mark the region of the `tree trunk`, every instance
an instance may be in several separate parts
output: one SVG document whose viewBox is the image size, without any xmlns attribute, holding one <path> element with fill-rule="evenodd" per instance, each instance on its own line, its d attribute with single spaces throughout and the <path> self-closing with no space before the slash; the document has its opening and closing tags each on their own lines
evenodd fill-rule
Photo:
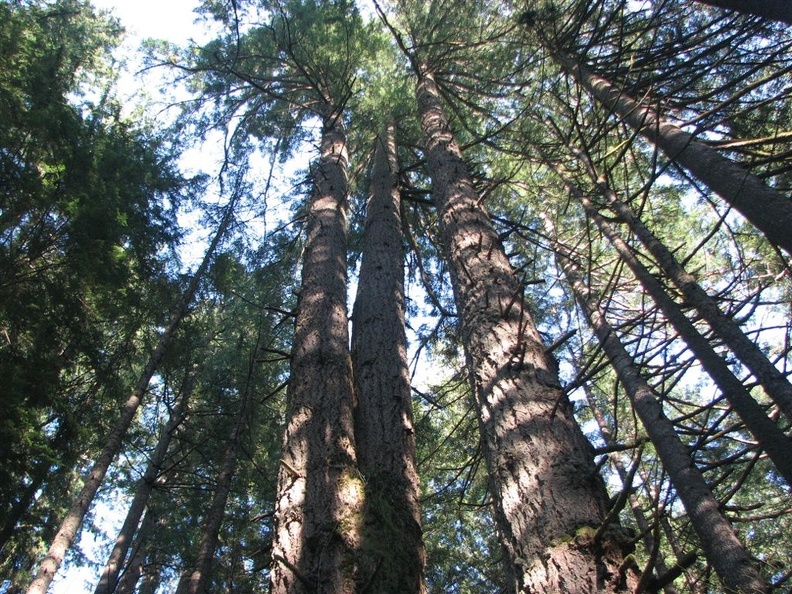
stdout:
<svg viewBox="0 0 792 594">
<path fill-rule="evenodd" d="M 271 589 L 273 594 L 326 592 L 345 593 L 355 591 L 356 552 L 360 544 L 364 501 L 363 484 L 357 468 L 354 434 L 354 396 L 346 305 L 347 203 L 347 153 L 344 127 L 340 113 L 334 112 L 324 117 L 320 159 L 313 169 L 314 188 L 309 200 L 307 235 L 303 253 L 302 282 L 291 359 L 291 376 L 287 399 L 286 427 L 276 500 Z"/>
<path fill-rule="evenodd" d="M 523 289 L 512 270 L 499 239 L 475 189 L 445 115 L 437 87 L 430 72 L 419 72 L 417 99 L 425 138 L 427 162 L 439 211 L 444 254 L 448 262 L 475 400 L 478 406 L 482 445 L 489 472 L 495 519 L 501 541 L 511 591 L 538 593 L 631 592 L 633 576 L 620 571 L 627 544 L 619 526 L 609 526 L 594 538 L 606 516 L 608 500 L 604 485 L 593 463 L 593 451 L 573 416 L 571 406 L 560 387 L 556 362 L 547 353 L 523 300 Z"/>
<path fill-rule="evenodd" d="M 593 331 L 626 391 L 635 410 L 650 438 L 701 542 L 706 557 L 719 576 L 726 591 L 734 594 L 763 593 L 769 591 L 747 551 L 737 537 L 731 524 L 721 512 L 719 503 L 713 495 L 700 472 L 691 459 L 689 452 L 676 433 L 673 423 L 667 418 L 655 393 L 638 372 L 633 360 L 608 322 L 596 299 L 585 284 L 576 265 L 572 262 L 570 254 L 557 241 L 553 240 L 556 255 L 578 303 L 585 314 Z M 550 238 L 555 238 L 555 232 L 549 219 L 544 217 Z"/>
<path fill-rule="evenodd" d="M 788 0 L 697 0 L 698 2 L 727 10 L 732 10 L 743 13 L 758 16 L 767 19 L 779 21 L 792 26 L 792 1 Z"/>
<path fill-rule="evenodd" d="M 352 358 L 357 396 L 355 432 L 359 468 L 366 482 L 366 517 L 363 549 L 375 566 L 367 569 L 372 578 L 361 576 L 371 592 L 421 593 L 425 591 L 423 581 L 425 558 L 422 542 L 418 476 L 415 459 L 415 439 L 412 418 L 411 390 L 408 371 L 403 270 L 403 255 L 395 132 L 392 126 L 377 139 L 371 172 L 371 185 L 363 243 L 363 254 L 352 321 Z"/>
<path fill-rule="evenodd" d="M 238 197 L 234 196 L 226 208 L 223 219 L 201 263 L 192 278 L 167 326 L 161 335 L 142 372 L 133 391 L 123 405 L 120 418 L 111 432 L 100 455 L 89 472 L 84 485 L 62 523 L 26 594 L 45 594 L 75 538 L 83 520 L 110 466 L 121 447 L 122 441 L 134 418 L 146 392 L 150 381 L 170 345 L 181 322 L 188 314 L 190 305 L 203 275 L 210 263 L 216 249 L 233 219 L 233 210 Z"/>
<path fill-rule="evenodd" d="M 119 575 L 119 571 L 125 561 L 135 533 L 141 520 L 166 458 L 169 446 L 172 438 L 185 419 L 190 393 L 193 389 L 194 371 L 190 371 L 186 379 L 180 395 L 168 422 L 163 429 L 156 447 L 147 465 L 145 472 L 137 484 L 134 497 L 118 535 L 96 588 L 93 594 L 110 594 L 115 591 Z"/>
<path fill-rule="evenodd" d="M 612 463 L 616 470 L 622 485 L 622 490 L 629 490 L 628 500 L 644 547 L 648 555 L 652 554 L 657 544 L 653 528 L 647 520 L 643 504 L 636 495 L 635 490 L 630 483 L 631 479 L 629 471 L 624 465 L 620 452 L 612 452 L 609 456 Z M 588 385 L 584 383 L 583 388 L 589 408 L 599 428 L 601 437 L 607 446 L 617 445 L 601 411 L 598 407 L 594 397 Z M 667 574 L 668 568 L 664 553 L 658 549 L 653 574 L 657 577 Z M 663 594 L 678 594 L 678 590 L 674 587 L 673 582 L 663 586 Z"/>
<path fill-rule="evenodd" d="M 759 445 L 767 454 L 786 483 L 792 486 L 792 442 L 766 414 L 742 383 L 732 372 L 725 361 L 718 355 L 710 343 L 684 314 L 678 305 L 668 294 L 662 285 L 637 258 L 629 246 L 600 214 L 588 198 L 573 184 L 565 179 L 569 191 L 581 202 L 587 215 L 614 247 L 619 255 L 691 350 L 757 441 Z"/>
<path fill-rule="evenodd" d="M 715 302 L 676 259 L 671 251 L 648 229 L 627 204 L 623 203 L 609 186 L 604 178 L 598 175 L 589 158 L 580 151 L 575 152 L 583 162 L 608 206 L 615 212 L 619 220 L 626 223 L 640 241 L 649 251 L 665 274 L 680 290 L 688 303 L 694 306 L 714 331 L 754 375 L 770 397 L 778 406 L 782 413 L 792 422 L 792 385 L 782 372 L 778 370 L 756 344 L 746 336 L 734 320 L 723 313 Z"/>
<path fill-rule="evenodd" d="M 144 575 L 148 548 L 147 544 L 156 520 L 156 516 L 150 507 L 145 512 L 145 513 L 135 536 L 136 538 L 131 557 L 126 565 L 117 577 L 116 581 L 111 583 L 111 589 L 108 591 L 112 594 L 134 594 L 137 584 Z M 140 592 L 144 589 L 141 587 Z"/>
<path fill-rule="evenodd" d="M 599 101 L 645 138 L 661 149 L 668 158 L 682 166 L 740 213 L 767 237 L 769 241 L 792 255 L 792 200 L 778 191 L 768 186 L 759 178 L 707 145 L 696 140 L 694 136 L 662 118 L 653 111 L 629 96 L 602 77 L 595 74 L 579 62 L 557 51 L 553 53 L 564 69 Z"/>
<path fill-rule="evenodd" d="M 0 531 L 0 563 L 3 558 L 2 552 L 14 536 L 14 534 L 20 522 L 31 510 L 31 508 L 36 499 L 36 494 L 43 485 L 52 466 L 50 459 L 45 459 L 37 464 L 30 473 L 31 478 L 31 482 L 27 485 L 17 501 L 13 505 L 4 518 L 4 522 Z"/>
<path fill-rule="evenodd" d="M 258 362 L 262 336 L 260 327 L 257 342 L 250 359 L 248 373 L 233 427 L 228 439 L 217 477 L 211 503 L 207 511 L 192 573 L 183 575 L 177 587 L 176 594 L 202 594 L 209 591 L 208 586 L 212 571 L 212 566 L 228 499 L 236 469 L 242 436 L 245 428 L 250 421 L 251 401 L 253 394 L 253 378 L 255 366 Z"/>
</svg>

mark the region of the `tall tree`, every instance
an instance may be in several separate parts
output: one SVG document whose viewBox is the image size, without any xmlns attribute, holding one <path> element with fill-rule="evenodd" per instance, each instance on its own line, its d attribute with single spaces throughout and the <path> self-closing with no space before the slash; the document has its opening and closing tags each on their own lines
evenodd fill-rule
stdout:
<svg viewBox="0 0 792 594">
<path fill-rule="evenodd" d="M 132 392 L 124 402 L 120 416 L 106 440 L 101 453 L 93 464 L 79 493 L 62 522 L 28 589 L 28 594 L 45 594 L 60 566 L 67 551 L 71 546 L 86 515 L 113 461 L 121 449 L 123 440 L 135 417 L 154 374 L 172 342 L 181 323 L 189 313 L 192 302 L 203 276 L 210 264 L 217 248 L 224 237 L 234 217 L 234 207 L 240 196 L 234 194 L 226 207 L 223 218 L 199 266 L 191 278 L 188 286 L 174 310 L 166 327 L 161 334 L 142 371 Z"/>
<path fill-rule="evenodd" d="M 357 564 L 356 551 L 360 544 L 365 488 L 357 469 L 354 434 L 354 391 L 349 347 L 346 295 L 347 146 L 341 112 L 331 110 L 323 118 L 320 158 L 313 171 L 313 190 L 308 204 L 306 240 L 303 254 L 302 277 L 292 353 L 286 428 L 278 487 L 275 542 L 273 546 L 272 591 L 276 593 L 321 591 L 352 592 L 355 588 Z"/>
<path fill-rule="evenodd" d="M 774 421 L 770 419 L 763 409 L 725 363 L 705 337 L 684 314 L 679 306 L 668 294 L 662 285 L 639 260 L 629 246 L 580 189 L 567 180 L 567 186 L 574 197 L 581 202 L 587 215 L 610 242 L 647 292 L 662 310 L 674 327 L 684 339 L 723 394 L 734 407 L 737 413 L 776 466 L 779 473 L 788 484 L 792 484 L 792 462 L 789 455 L 792 450 L 792 443 Z"/>
<path fill-rule="evenodd" d="M 356 390 L 355 432 L 359 468 L 366 482 L 366 516 L 363 547 L 371 550 L 375 564 L 366 587 L 379 592 L 423 592 L 424 553 L 421 535 L 421 520 L 410 385 L 407 360 L 401 210 L 398 182 L 399 171 L 396 150 L 395 129 L 392 125 L 377 137 L 370 172 L 370 188 L 357 293 L 352 318 L 352 357 Z"/>
<path fill-rule="evenodd" d="M 560 388 L 557 365 L 546 350 L 523 299 L 521 287 L 476 190 L 449 125 L 432 72 L 420 64 L 417 98 L 426 144 L 427 163 L 433 183 L 433 195 L 439 210 L 445 256 L 448 260 L 474 394 L 477 403 L 485 458 L 489 469 L 495 515 L 509 573 L 510 589 L 519 592 L 576 592 L 624 591 L 632 579 L 619 570 L 628 544 L 617 525 L 599 531 L 607 512 L 607 497 L 604 486 L 594 470 L 591 449 L 572 415 L 571 407 Z"/>
<path fill-rule="evenodd" d="M 162 430 L 160 437 L 144 472 L 135 489 L 135 494 L 95 590 L 95 594 L 110 594 L 116 590 L 120 570 L 123 566 L 139 524 L 145 512 L 151 494 L 162 472 L 172 437 L 186 420 L 190 395 L 194 388 L 195 370 L 191 370 L 185 378 L 184 384 L 171 413 L 168 421 Z"/>
<path fill-rule="evenodd" d="M 663 118 L 603 77 L 596 74 L 581 60 L 566 54 L 562 48 L 556 47 L 553 41 L 540 33 L 543 42 L 564 70 L 608 109 L 612 111 L 637 132 L 656 145 L 673 161 L 684 167 L 765 234 L 768 240 L 792 255 L 792 240 L 787 230 L 792 226 L 792 203 L 780 192 L 764 183 L 761 179 L 699 140 L 695 136 Z M 541 25 L 533 29 L 541 32 Z"/>
<path fill-rule="evenodd" d="M 608 323 L 596 297 L 586 285 L 569 249 L 559 242 L 552 219 L 545 217 L 545 223 L 557 254 L 560 265 L 601 346 L 607 355 L 632 401 L 634 407 L 659 455 L 700 539 L 706 555 L 721 579 L 727 592 L 750 592 L 760 593 L 769 591 L 748 552 L 735 534 L 733 527 L 720 509 L 720 505 L 713 495 L 676 432 L 672 422 L 667 418 L 655 393 L 641 376 L 612 326 Z"/>
<path fill-rule="evenodd" d="M 620 200 L 608 183 L 605 176 L 599 174 L 589 156 L 576 148 L 575 153 L 609 207 L 616 214 L 618 221 L 625 223 L 652 255 L 665 274 L 682 293 L 687 302 L 695 307 L 717 335 L 721 338 L 754 375 L 788 420 L 792 423 L 792 384 L 784 375 L 768 358 L 754 342 L 750 340 L 733 319 L 725 314 L 695 279 L 682 265 L 673 254 L 651 231 L 640 219 L 627 204 Z"/>
</svg>

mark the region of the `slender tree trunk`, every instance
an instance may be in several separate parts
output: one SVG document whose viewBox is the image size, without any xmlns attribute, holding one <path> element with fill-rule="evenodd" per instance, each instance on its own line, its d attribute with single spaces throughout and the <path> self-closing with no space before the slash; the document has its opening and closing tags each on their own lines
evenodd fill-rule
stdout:
<svg viewBox="0 0 792 594">
<path fill-rule="evenodd" d="M 320 159 L 313 169 L 314 187 L 308 206 L 308 228 L 303 254 L 302 282 L 292 349 L 291 374 L 287 399 L 286 427 L 276 500 L 271 589 L 273 594 L 289 594 L 321 592 L 347 593 L 355 590 L 356 552 L 360 544 L 364 501 L 364 486 L 357 468 L 354 434 L 354 396 L 346 305 L 347 203 L 347 154 L 345 133 L 340 112 L 333 112 L 324 117 Z"/>
<path fill-rule="evenodd" d="M 194 371 L 190 371 L 186 379 L 180 395 L 168 422 L 163 429 L 156 447 L 148 463 L 143 475 L 136 485 L 135 495 L 129 508 L 124 522 L 120 530 L 96 588 L 93 594 L 111 594 L 115 589 L 118 581 L 119 571 L 125 561 L 135 533 L 141 520 L 166 458 L 171 440 L 179 427 L 183 424 L 186 414 L 190 393 L 193 389 Z"/>
<path fill-rule="evenodd" d="M 621 529 L 615 525 L 598 532 L 607 514 L 607 493 L 593 462 L 593 451 L 573 416 L 570 404 L 560 387 L 557 366 L 545 349 L 523 300 L 523 289 L 512 270 L 499 239 L 475 189 L 445 115 L 437 87 L 430 72 L 420 71 L 417 96 L 425 139 L 427 162 L 439 211 L 443 248 L 450 269 L 460 326 L 478 410 L 483 449 L 489 472 L 495 519 L 501 541 L 511 591 L 538 593 L 631 592 L 633 576 L 620 571 L 626 546 Z"/>
<path fill-rule="evenodd" d="M 108 591 L 112 594 L 133 594 L 138 583 L 144 574 L 147 554 L 149 549 L 148 545 L 149 537 L 154 527 L 156 520 L 156 514 L 149 507 L 145 512 L 136 535 L 131 557 L 121 573 L 117 576 L 117 580 L 111 583 L 111 589 Z"/>
<path fill-rule="evenodd" d="M 376 142 L 371 173 L 371 185 L 363 244 L 363 254 L 352 321 L 352 358 L 357 394 L 355 430 L 359 468 L 366 481 L 366 521 L 363 548 L 375 565 L 367 571 L 373 576 L 364 582 L 370 592 L 420 593 L 425 591 L 423 581 L 425 556 L 422 542 L 418 476 L 415 459 L 415 439 L 412 418 L 411 391 L 408 371 L 403 270 L 403 256 L 395 133 L 392 126 Z"/>
<path fill-rule="evenodd" d="M 622 485 L 622 490 L 628 489 L 630 507 L 643 544 L 647 554 L 651 555 L 657 544 L 652 527 L 647 520 L 643 504 L 635 494 L 632 484 L 628 484 L 631 479 L 629 471 L 624 465 L 620 452 L 612 452 L 609 457 L 616 470 Z M 610 446 L 615 444 L 611 431 L 588 385 L 584 383 L 582 387 L 585 393 L 588 405 L 599 428 L 601 436 L 606 445 Z M 658 550 L 656 563 L 653 569 L 655 577 L 666 575 L 668 568 L 664 554 Z M 670 583 L 663 586 L 663 594 L 678 594 L 677 589 Z"/>
<path fill-rule="evenodd" d="M 177 588 L 176 594 L 202 594 L 207 591 L 212 572 L 212 566 L 228 499 L 236 469 L 241 440 L 251 412 L 251 400 L 253 396 L 253 379 L 255 367 L 259 358 L 262 337 L 260 328 L 256 346 L 250 359 L 248 373 L 239 408 L 220 466 L 211 503 L 206 515 L 193 571 L 188 575 L 183 575 Z"/>
<path fill-rule="evenodd" d="M 565 179 L 569 191 L 581 202 L 587 215 L 614 247 L 620 256 L 692 351 L 746 426 L 774 464 L 776 469 L 788 484 L 792 485 L 792 442 L 766 414 L 742 383 L 732 372 L 725 361 L 717 354 L 710 343 L 684 314 L 678 305 L 668 294 L 662 285 L 637 258 L 628 245 L 602 216 L 587 197 L 573 184 Z"/>
<path fill-rule="evenodd" d="M 755 343 L 747 337 L 734 320 L 722 312 L 717 304 L 675 258 L 672 252 L 645 226 L 628 205 L 622 202 L 608 184 L 604 177 L 598 175 L 590 159 L 580 151 L 576 151 L 577 156 L 582 160 L 601 194 L 606 200 L 608 205 L 616 214 L 619 220 L 626 223 L 640 241 L 649 251 L 665 274 L 680 290 L 688 303 L 694 306 L 714 331 L 754 375 L 788 420 L 792 422 L 792 384 L 784 375 L 767 357 Z"/>
<path fill-rule="evenodd" d="M 2 552 L 11 540 L 20 522 L 34 512 L 33 507 L 36 500 L 36 495 L 47 480 L 52 478 L 53 466 L 50 459 L 45 458 L 39 461 L 30 472 L 31 482 L 27 485 L 17 501 L 13 505 L 5 517 L 0 533 L 0 565 L 3 558 Z M 70 431 L 62 421 L 56 433 L 50 441 L 50 445 L 60 456 L 61 463 L 60 468 L 69 470 L 68 464 L 75 461 L 76 456 L 68 451 L 66 434 Z"/>
<path fill-rule="evenodd" d="M 768 19 L 783 22 L 792 26 L 792 1 L 788 0 L 697 0 L 698 2 L 727 10 L 732 10 L 743 13 L 762 17 Z"/>
<path fill-rule="evenodd" d="M 86 514 L 110 466 L 121 447 L 122 441 L 134 418 L 146 392 L 151 379 L 170 345 L 181 322 L 188 314 L 190 305 L 203 275 L 210 263 L 216 249 L 228 228 L 233 217 L 233 212 L 237 197 L 235 196 L 228 205 L 222 221 L 199 267 L 193 276 L 177 307 L 138 379 L 136 386 L 123 405 L 120 418 L 111 432 L 100 455 L 89 472 L 84 485 L 62 523 L 26 594 L 45 594 L 60 566 L 66 553 L 71 546 Z"/>
<path fill-rule="evenodd" d="M 553 54 L 564 69 L 599 101 L 645 138 L 661 149 L 670 159 L 683 167 L 739 212 L 767 237 L 769 241 L 792 255 L 792 200 L 778 191 L 768 186 L 759 178 L 686 132 L 678 126 L 663 119 L 653 111 L 629 96 L 602 77 L 595 74 L 579 61 L 557 51 Z"/>
<path fill-rule="evenodd" d="M 3 559 L 2 552 L 13 537 L 19 522 L 27 515 L 36 499 L 36 494 L 44 483 L 51 466 L 50 460 L 44 460 L 37 465 L 31 472 L 31 482 L 27 485 L 17 501 L 13 505 L 5 517 L 3 525 L 0 531 L 0 561 Z"/>
<path fill-rule="evenodd" d="M 747 551 L 737 537 L 732 525 L 721 512 L 719 503 L 710 490 L 701 473 L 692 461 L 688 450 L 677 435 L 673 423 L 667 418 L 655 393 L 638 372 L 633 360 L 608 322 L 596 298 L 587 287 L 567 250 L 555 238 L 553 242 L 559 263 L 603 350 L 611 363 L 627 393 L 633 406 L 658 454 L 701 542 L 705 555 L 719 576 L 727 592 L 736 594 L 761 593 L 769 591 Z M 545 216 L 545 223 L 551 238 L 555 237 L 555 231 L 550 220 Z"/>
</svg>

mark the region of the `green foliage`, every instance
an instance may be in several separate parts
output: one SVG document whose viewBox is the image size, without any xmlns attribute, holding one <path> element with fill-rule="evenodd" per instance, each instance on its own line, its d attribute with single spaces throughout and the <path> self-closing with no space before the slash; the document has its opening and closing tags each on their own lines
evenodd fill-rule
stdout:
<svg viewBox="0 0 792 594">
<path fill-rule="evenodd" d="M 166 270 L 178 235 L 173 212 L 190 187 L 176 171 L 169 146 L 160 135 L 121 120 L 109 94 L 106 60 L 120 33 L 116 22 L 95 14 L 89 3 L 67 0 L 51 3 L 0 3 L 0 307 L 0 381 L 3 385 L 0 431 L 0 529 L 5 529 L 20 507 L 30 508 L 33 501 L 18 490 L 47 479 L 39 507 L 65 491 L 55 477 L 72 472 L 81 453 L 90 454 L 127 386 L 139 331 L 146 320 L 157 324 L 163 313 L 161 298 L 168 298 Z M 7 549 L 6 561 L 23 567 L 31 550 Z M 38 510 L 36 520 L 27 516 L 39 537 L 47 538 L 42 526 L 49 514 Z M 98 106 L 76 100 L 100 93 L 104 98 Z"/>
</svg>

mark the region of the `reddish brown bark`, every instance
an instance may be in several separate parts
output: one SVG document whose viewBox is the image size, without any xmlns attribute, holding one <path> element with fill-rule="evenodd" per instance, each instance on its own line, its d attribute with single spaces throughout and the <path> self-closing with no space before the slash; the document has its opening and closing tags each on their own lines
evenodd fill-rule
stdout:
<svg viewBox="0 0 792 594">
<path fill-rule="evenodd" d="M 273 594 L 326 592 L 343 593 L 354 591 L 357 567 L 356 551 L 359 546 L 363 511 L 363 483 L 357 470 L 353 420 L 354 396 L 346 310 L 347 196 L 347 154 L 345 133 L 340 113 L 334 112 L 324 117 L 320 159 L 313 169 L 314 189 L 309 199 L 307 235 L 303 255 L 302 281 L 293 343 L 285 435 L 276 501 L 271 590 Z"/>
<path fill-rule="evenodd" d="M 523 300 L 523 288 L 515 276 L 491 222 L 482 205 L 445 115 L 437 87 L 430 72 L 420 72 L 417 96 L 434 196 L 440 215 L 443 250 L 448 263 L 475 399 L 478 406 L 482 445 L 489 472 L 495 519 L 504 553 L 510 591 L 538 593 L 630 592 L 632 576 L 621 571 L 625 542 L 618 526 L 609 526 L 597 540 L 593 538 L 607 514 L 607 494 L 593 463 L 592 450 L 572 414 L 571 407 L 559 384 L 556 364 L 546 351 Z"/>
<path fill-rule="evenodd" d="M 370 592 L 420 593 L 425 591 L 423 580 L 425 557 L 422 541 L 418 475 L 415 458 L 415 442 L 407 354 L 402 240 L 395 132 L 391 127 L 377 139 L 370 176 L 370 190 L 363 243 L 363 254 L 352 321 L 352 357 L 357 395 L 357 406 L 355 420 L 358 463 L 366 482 L 366 520 L 363 547 L 373 567 L 367 568 L 372 577 L 364 580 Z"/>
</svg>

